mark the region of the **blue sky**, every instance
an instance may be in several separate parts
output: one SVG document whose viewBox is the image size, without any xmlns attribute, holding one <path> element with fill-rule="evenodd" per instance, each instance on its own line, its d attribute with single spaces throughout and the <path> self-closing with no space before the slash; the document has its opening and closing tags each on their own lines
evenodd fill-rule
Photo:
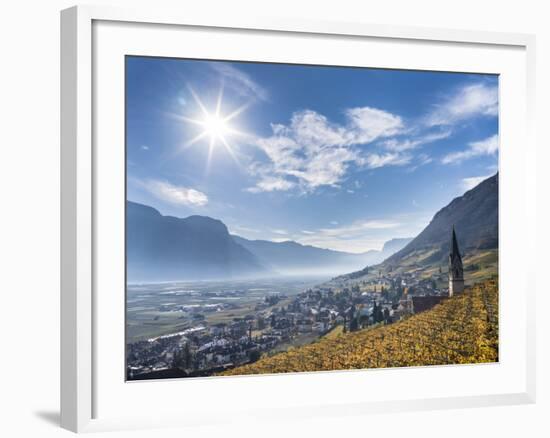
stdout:
<svg viewBox="0 0 550 438">
<path fill-rule="evenodd" d="M 223 220 L 231 232 L 250 239 L 291 240 L 321 247 L 353 252 L 379 249 L 385 241 L 395 237 L 413 237 L 423 229 L 436 212 L 465 191 L 496 172 L 498 163 L 498 77 L 490 75 L 352 68 L 128 57 L 126 61 L 127 141 L 127 199 L 156 207 L 163 214 L 185 217 L 196 213 Z"/>
</svg>

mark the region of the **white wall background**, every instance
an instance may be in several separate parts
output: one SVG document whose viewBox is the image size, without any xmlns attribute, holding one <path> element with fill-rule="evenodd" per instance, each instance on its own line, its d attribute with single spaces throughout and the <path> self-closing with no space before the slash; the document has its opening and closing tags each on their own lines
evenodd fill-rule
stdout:
<svg viewBox="0 0 550 438">
<path fill-rule="evenodd" d="M 31 0 L 3 2 L 0 18 L 0 380 L 0 433 L 5 437 L 68 436 L 69 432 L 58 429 L 59 375 L 59 10 L 74 4 L 70 0 Z M 548 272 L 550 240 L 542 225 L 550 223 L 548 207 L 550 180 L 547 172 L 549 137 L 546 130 L 550 113 L 544 102 L 550 97 L 548 80 L 550 76 L 550 16 L 543 1 L 462 0 L 453 2 L 433 0 L 332 1 L 323 3 L 319 0 L 227 1 L 202 0 L 198 2 L 156 0 L 158 7 L 199 8 L 229 15 L 242 13 L 346 21 L 362 21 L 376 23 L 535 33 L 538 39 L 537 68 L 537 119 L 539 150 L 538 162 L 539 232 L 540 239 L 536 257 L 539 275 L 537 310 L 538 316 L 538 400 L 537 405 L 366 416 L 361 418 L 323 419 L 274 425 L 261 431 L 246 425 L 231 427 L 222 432 L 226 436 L 345 436 L 349 434 L 360 436 L 459 437 L 490 436 L 547 436 L 550 426 L 547 420 L 550 409 L 548 318 L 550 303 L 543 275 Z M 198 430 L 113 433 L 106 436 L 168 436 L 176 434 L 219 436 L 211 427 Z M 140 5 L 153 2 L 127 1 L 95 1 L 104 4 Z"/>
</svg>

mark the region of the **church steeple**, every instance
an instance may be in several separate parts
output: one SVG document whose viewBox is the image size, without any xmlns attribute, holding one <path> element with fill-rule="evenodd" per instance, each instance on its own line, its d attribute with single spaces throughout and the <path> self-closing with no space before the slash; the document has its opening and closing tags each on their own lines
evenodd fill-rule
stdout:
<svg viewBox="0 0 550 438">
<path fill-rule="evenodd" d="M 461 262 L 461 257 L 459 249 L 454 225 L 453 225 L 452 229 L 451 246 L 450 257 L 453 258 L 458 258 Z"/>
<path fill-rule="evenodd" d="M 463 266 L 461 257 L 459 249 L 454 225 L 453 224 L 452 232 L 450 249 L 449 258 L 449 296 L 453 296 L 455 293 L 459 293 L 463 292 L 464 288 Z"/>
</svg>

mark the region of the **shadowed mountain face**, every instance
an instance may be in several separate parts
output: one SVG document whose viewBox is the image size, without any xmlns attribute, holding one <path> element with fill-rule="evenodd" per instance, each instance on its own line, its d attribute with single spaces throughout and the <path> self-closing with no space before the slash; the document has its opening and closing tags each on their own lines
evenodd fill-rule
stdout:
<svg viewBox="0 0 550 438">
<path fill-rule="evenodd" d="M 127 201 L 126 238 L 128 282 L 151 281 L 166 281 L 192 279 L 205 279 L 228 278 L 265 275 L 268 271 L 252 253 L 234 241 L 221 221 L 201 216 L 191 216 L 183 219 L 169 216 L 163 216 L 156 210 L 147 206 Z"/>
<path fill-rule="evenodd" d="M 438 262 L 448 257 L 452 225 L 455 226 L 460 252 L 465 253 L 480 250 L 498 249 L 498 173 L 497 173 L 463 195 L 454 199 L 451 203 L 436 213 L 429 225 L 413 240 L 405 247 L 387 259 L 383 264 L 397 265 L 404 259 L 418 253 L 430 254 L 424 263 Z"/>
<path fill-rule="evenodd" d="M 192 216 L 185 218 L 179 218 L 161 215 L 155 208 L 127 201 L 127 274 L 129 282 L 142 282 L 257 277 L 280 274 L 287 275 L 330 275 L 357 269 L 367 265 L 377 264 L 408 243 L 411 239 L 396 239 L 386 242 L 382 251 L 373 250 L 360 254 L 349 253 L 302 245 L 294 241 L 276 242 L 260 240 L 249 240 L 229 234 L 227 228 L 221 221 L 203 216 Z"/>
<path fill-rule="evenodd" d="M 274 242 L 262 240 L 250 240 L 237 236 L 233 236 L 234 240 L 257 256 L 262 263 L 283 274 L 304 273 L 315 273 L 334 274 L 360 268 L 366 265 L 371 265 L 379 263 L 387 257 L 407 244 L 412 239 L 394 239 L 385 243 L 383 251 L 373 250 L 358 254 L 326 249 L 300 244 L 294 241 Z"/>
</svg>

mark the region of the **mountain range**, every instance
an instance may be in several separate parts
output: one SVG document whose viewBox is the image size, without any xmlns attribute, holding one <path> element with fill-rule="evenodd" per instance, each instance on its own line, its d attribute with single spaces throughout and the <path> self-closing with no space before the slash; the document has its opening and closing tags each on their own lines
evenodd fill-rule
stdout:
<svg viewBox="0 0 550 438">
<path fill-rule="evenodd" d="M 224 224 L 218 220 L 202 216 L 190 216 L 185 219 L 162 215 L 154 208 L 128 201 L 126 212 L 126 234 L 127 282 L 147 282 L 193 279 L 205 279 L 267 274 L 268 270 L 252 253 L 234 241 Z"/>
<path fill-rule="evenodd" d="M 293 275 L 323 274 L 329 275 L 356 270 L 365 266 L 379 263 L 396 251 L 404 247 L 411 239 L 406 238 L 389 240 L 380 251 L 374 250 L 359 254 L 331 250 L 301 244 L 293 241 L 277 242 L 262 240 L 251 240 L 230 234 L 225 224 L 219 220 L 204 216 L 191 216 L 183 218 L 162 215 L 152 207 L 128 201 L 126 213 L 126 230 L 127 278 L 128 282 L 143 282 L 258 277 L 280 274 Z"/>
<path fill-rule="evenodd" d="M 129 282 L 141 282 L 258 277 L 282 274 L 318 274 L 329 275 L 356 271 L 368 266 L 380 264 L 387 266 L 435 265 L 444 262 L 448 254 L 451 228 L 455 227 L 460 249 L 463 254 L 498 249 L 498 173 L 461 195 L 437 212 L 424 230 L 413 239 L 393 239 L 387 242 L 381 251 L 372 250 L 359 254 L 344 252 L 304 245 L 294 241 L 275 242 L 264 240 L 250 240 L 230 233 L 222 221 L 204 216 L 191 216 L 183 218 L 162 215 L 152 207 L 128 201 L 126 213 L 126 230 L 127 278 Z"/>
<path fill-rule="evenodd" d="M 393 239 L 385 243 L 382 250 L 372 250 L 362 253 L 351 253 L 326 249 L 308 245 L 303 245 L 294 241 L 275 242 L 263 240 L 250 240 L 234 235 L 234 240 L 259 258 L 262 264 L 280 273 L 289 274 L 310 274 L 347 272 L 350 268 L 355 269 L 369 265 L 377 264 L 410 242 L 412 238 L 403 238 Z"/>
</svg>

